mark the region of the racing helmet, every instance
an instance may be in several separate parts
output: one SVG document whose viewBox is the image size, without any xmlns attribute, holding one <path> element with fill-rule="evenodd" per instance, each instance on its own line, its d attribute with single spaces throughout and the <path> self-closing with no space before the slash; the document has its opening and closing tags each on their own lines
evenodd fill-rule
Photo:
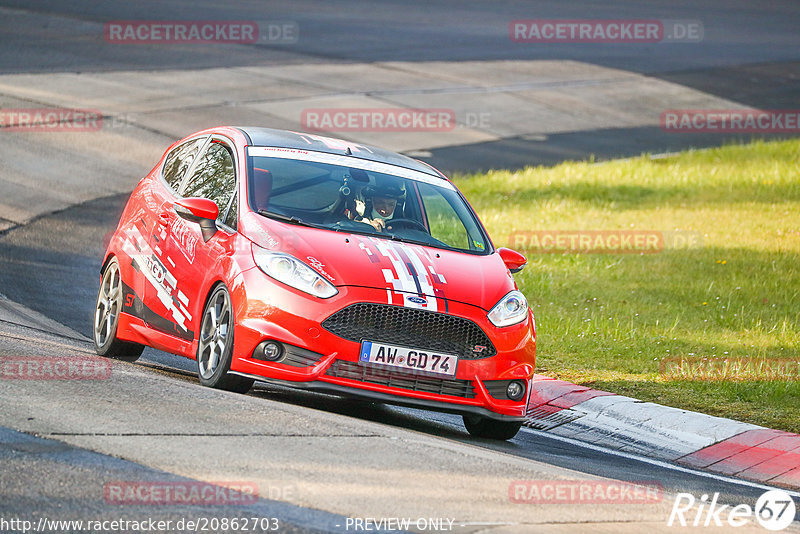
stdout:
<svg viewBox="0 0 800 534">
<path fill-rule="evenodd" d="M 362 194 L 366 200 L 370 200 L 374 197 L 383 197 L 395 199 L 400 206 L 404 201 L 406 197 L 406 190 L 402 179 L 392 177 L 383 175 L 379 175 L 375 177 L 375 183 L 365 186 L 362 190 Z"/>
</svg>

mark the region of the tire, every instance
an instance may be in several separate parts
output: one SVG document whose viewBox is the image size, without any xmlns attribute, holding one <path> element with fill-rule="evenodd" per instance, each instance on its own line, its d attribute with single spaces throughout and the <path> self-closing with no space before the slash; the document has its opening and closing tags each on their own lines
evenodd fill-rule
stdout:
<svg viewBox="0 0 800 534">
<path fill-rule="evenodd" d="M 96 303 L 93 325 L 93 342 L 98 355 L 130 362 L 136 361 L 142 353 L 145 347 L 140 344 L 120 340 L 116 337 L 120 314 L 122 307 L 122 283 L 118 260 L 113 257 L 104 269 Z"/>
<path fill-rule="evenodd" d="M 234 330 L 234 322 L 233 309 L 230 295 L 226 287 L 221 284 L 213 289 L 204 308 L 199 332 L 198 347 L 196 357 L 199 381 L 202 385 L 213 388 L 240 393 L 245 393 L 250 390 L 255 380 L 235 375 L 229 374 L 234 344 L 233 336 Z"/>
<path fill-rule="evenodd" d="M 465 427 L 471 436 L 499 440 L 508 440 L 513 438 L 518 432 L 522 425 L 522 421 L 501 421 L 485 417 L 472 415 L 464 415 L 463 419 Z"/>
</svg>

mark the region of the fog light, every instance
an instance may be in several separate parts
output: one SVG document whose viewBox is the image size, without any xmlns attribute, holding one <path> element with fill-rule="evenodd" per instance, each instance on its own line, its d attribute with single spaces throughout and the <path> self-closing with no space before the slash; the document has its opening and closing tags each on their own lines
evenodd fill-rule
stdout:
<svg viewBox="0 0 800 534">
<path fill-rule="evenodd" d="M 518 401 L 522 399 L 525 393 L 525 386 L 523 382 L 519 381 L 511 381 L 507 387 L 507 395 L 510 400 Z"/>
<path fill-rule="evenodd" d="M 273 341 L 264 341 L 257 346 L 252 356 L 256 359 L 268 361 L 276 361 L 280 359 L 283 354 L 283 349 L 280 343 Z"/>
</svg>

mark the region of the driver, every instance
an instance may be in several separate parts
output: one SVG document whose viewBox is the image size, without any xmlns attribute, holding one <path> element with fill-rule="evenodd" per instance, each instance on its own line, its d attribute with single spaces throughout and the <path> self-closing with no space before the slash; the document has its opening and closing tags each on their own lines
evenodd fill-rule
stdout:
<svg viewBox="0 0 800 534">
<path fill-rule="evenodd" d="M 376 176 L 374 185 L 367 185 L 362 191 L 363 205 L 357 201 L 357 211 L 362 214 L 360 222 L 369 224 L 379 232 L 386 227 L 387 221 L 391 220 L 397 213 L 402 211 L 406 195 L 405 187 L 401 180 L 395 179 L 390 177 Z"/>
</svg>

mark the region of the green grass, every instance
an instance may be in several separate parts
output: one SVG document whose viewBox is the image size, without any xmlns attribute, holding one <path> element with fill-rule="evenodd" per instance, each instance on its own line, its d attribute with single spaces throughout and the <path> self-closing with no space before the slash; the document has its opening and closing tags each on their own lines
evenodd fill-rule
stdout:
<svg viewBox="0 0 800 534">
<path fill-rule="evenodd" d="M 702 240 L 693 246 L 672 246 L 653 254 L 547 254 L 529 250 L 526 270 L 515 276 L 537 317 L 538 372 L 629 396 L 800 433 L 800 376 L 781 380 L 668 380 L 659 373 L 659 364 L 667 357 L 760 358 L 800 360 L 800 140 L 727 146 L 654 159 L 648 156 L 604 163 L 583 162 L 454 177 L 482 219 L 497 246 L 512 246 L 511 233 L 546 230 L 637 230 L 692 233 Z"/>
</svg>

